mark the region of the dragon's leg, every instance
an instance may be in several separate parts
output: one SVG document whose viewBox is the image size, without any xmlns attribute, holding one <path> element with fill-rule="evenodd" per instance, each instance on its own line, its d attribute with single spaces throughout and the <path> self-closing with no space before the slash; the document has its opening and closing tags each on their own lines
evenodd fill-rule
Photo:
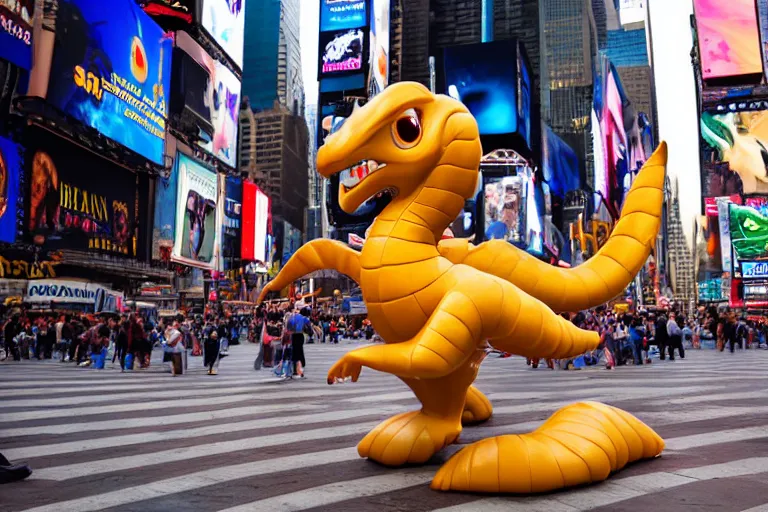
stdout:
<svg viewBox="0 0 768 512">
<path fill-rule="evenodd" d="M 490 418 L 492 414 L 492 406 L 487 397 L 474 386 L 470 386 L 467 392 L 466 402 L 464 408 L 462 416 L 462 425 L 470 425 L 484 422 Z"/>
<path fill-rule="evenodd" d="M 570 405 L 558 411 L 532 434 L 509 435 L 486 439 L 469 445 L 456 454 L 438 471 L 431 485 L 433 489 L 477 492 L 532 493 L 543 492 L 605 480 L 612 473 L 635 461 L 660 455 L 665 443 L 652 429 L 628 413 L 603 404 L 587 402 Z"/>
</svg>

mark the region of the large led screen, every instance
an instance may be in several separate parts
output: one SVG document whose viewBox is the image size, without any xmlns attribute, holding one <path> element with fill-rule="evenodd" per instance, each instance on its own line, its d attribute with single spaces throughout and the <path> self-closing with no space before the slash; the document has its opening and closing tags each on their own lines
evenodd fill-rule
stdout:
<svg viewBox="0 0 768 512">
<path fill-rule="evenodd" d="M 500 239 L 515 243 L 520 243 L 524 241 L 525 225 L 525 214 L 527 207 L 524 188 L 526 184 L 524 180 L 517 176 L 512 176 L 501 178 L 484 178 L 484 203 L 485 239 Z"/>
<path fill-rule="evenodd" d="M 729 204 L 730 236 L 735 255 L 738 260 L 755 260 L 768 259 L 768 218 L 753 207 Z"/>
<path fill-rule="evenodd" d="M 220 237 L 217 228 L 217 210 L 218 186 L 216 173 L 204 167 L 199 163 L 183 154 L 179 153 L 177 157 L 179 164 L 175 241 L 173 251 L 173 259 L 182 263 L 208 269 L 215 269 Z"/>
<path fill-rule="evenodd" d="M 365 26 L 367 21 L 366 12 L 366 0 L 321 0 L 320 21 L 320 30 L 323 32 L 340 30 L 352 28 L 359 28 Z"/>
<path fill-rule="evenodd" d="M 445 79 L 445 89 L 448 95 L 464 103 L 476 119 L 481 135 L 494 135 L 509 134 L 518 131 L 517 71 L 517 44 L 513 41 L 501 41 L 479 45 L 458 46 L 445 49 L 444 57 Z"/>
<path fill-rule="evenodd" d="M 133 0 L 117 0 L 110 2 L 91 0 L 61 0 L 58 7 L 56 40 L 47 98 L 48 102 L 78 120 L 157 164 L 163 163 L 167 107 L 166 95 L 170 88 L 172 40 Z"/>
<path fill-rule="evenodd" d="M 220 187 L 221 197 L 223 198 L 222 217 L 222 270 L 229 270 L 236 267 L 236 260 L 240 261 L 241 249 L 241 235 L 242 213 L 243 191 L 243 183 L 241 179 L 236 177 L 220 175 L 221 180 Z"/>
<path fill-rule="evenodd" d="M 370 54 L 369 65 L 370 69 L 369 76 L 370 88 L 371 97 L 383 91 L 387 86 L 389 82 L 390 20 L 390 0 L 372 0 L 370 32 Z"/>
<path fill-rule="evenodd" d="M 518 77 L 519 81 L 518 88 L 518 109 L 519 131 L 528 145 L 529 150 L 531 147 L 531 112 L 532 108 L 531 79 L 531 73 L 530 68 L 527 62 L 524 58 L 522 52 L 518 53 Z"/>
<path fill-rule="evenodd" d="M 47 249 L 62 249 L 91 250 L 108 254 L 135 257 L 138 231 L 136 220 L 138 193 L 136 175 L 93 154 L 62 142 L 42 143 L 29 153 L 27 160 L 29 185 L 26 222 L 27 228 L 32 236 L 43 238 Z"/>
<path fill-rule="evenodd" d="M 31 63 L 34 9 L 36 0 L 0 0 L 0 57 L 9 61 L 16 65 L 25 69 L 30 69 Z"/>
<path fill-rule="evenodd" d="M 245 0 L 203 0 L 202 25 L 231 58 L 238 67 L 242 69 L 243 61 L 245 20 Z"/>
<path fill-rule="evenodd" d="M 729 190 L 728 182 L 734 180 L 741 183 L 743 194 L 768 193 L 768 133 L 768 111 L 752 111 L 747 112 L 720 114 L 703 113 L 701 117 L 701 135 L 713 154 L 709 158 L 705 158 L 705 170 L 709 169 L 710 176 L 705 176 L 705 196 L 723 196 L 738 192 L 738 190 Z"/>
<path fill-rule="evenodd" d="M 152 251 L 152 259 L 159 260 L 169 260 L 174 243 L 174 235 L 176 224 L 176 210 L 178 190 L 179 158 L 176 158 L 174 167 L 168 177 L 158 177 L 155 182 L 155 194 Z"/>
<path fill-rule="evenodd" d="M 23 163 L 21 146 L 6 138 L 0 136 L 0 242 L 12 243 L 16 241 L 17 225 L 17 220 L 20 178 L 22 174 L 22 167 Z"/>
<path fill-rule="evenodd" d="M 353 29 L 341 32 L 321 33 L 319 46 L 321 59 L 320 66 L 320 77 L 362 70 L 363 66 L 364 38 L 364 29 Z"/>
<path fill-rule="evenodd" d="M 269 197 L 254 184 L 246 181 L 243 185 L 242 246 L 242 260 L 263 262 L 267 264 L 267 238 L 270 203 Z"/>
<path fill-rule="evenodd" d="M 212 138 L 205 137 L 198 143 L 201 147 L 231 167 L 235 167 L 237 162 L 238 123 L 241 88 L 241 83 L 231 71 L 219 61 L 215 60 L 209 55 L 185 32 L 178 32 L 176 36 L 176 45 L 189 55 L 204 69 L 208 71 L 208 80 L 202 100 L 201 105 L 193 106 L 197 114 L 205 117 L 214 130 Z"/>
<path fill-rule="evenodd" d="M 300 230 L 296 228 L 288 222 L 284 222 L 283 231 L 283 242 L 282 265 L 285 266 L 290 259 L 302 245 L 302 234 Z"/>
<path fill-rule="evenodd" d="M 755 0 L 694 0 L 694 7 L 700 52 L 702 76 L 704 80 L 720 79 L 748 75 L 762 75 L 763 70 Z"/>
</svg>

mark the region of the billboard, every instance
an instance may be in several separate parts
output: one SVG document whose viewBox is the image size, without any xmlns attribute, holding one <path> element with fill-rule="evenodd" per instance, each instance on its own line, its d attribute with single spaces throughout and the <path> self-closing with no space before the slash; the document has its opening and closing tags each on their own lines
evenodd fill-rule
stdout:
<svg viewBox="0 0 768 512">
<path fill-rule="evenodd" d="M 284 266 L 293 255 L 302 245 L 302 232 L 289 223 L 284 221 L 283 232 L 282 259 L 282 265 Z"/>
<path fill-rule="evenodd" d="M 445 90 L 448 95 L 465 104 L 477 121 L 481 135 L 497 135 L 510 134 L 518 131 L 518 120 L 517 43 L 513 41 L 500 41 L 489 43 L 466 45 L 446 48 L 444 52 L 444 64 Z"/>
<path fill-rule="evenodd" d="M 389 63 L 390 41 L 390 0 L 372 0 L 370 29 L 369 88 L 369 97 L 372 97 L 384 90 L 389 83 Z"/>
<path fill-rule="evenodd" d="M 527 144 L 529 149 L 531 148 L 531 134 L 532 98 L 531 69 L 522 51 L 519 51 L 517 63 L 518 69 L 518 93 L 517 97 L 518 103 L 518 115 L 519 125 L 518 130 L 523 137 Z"/>
<path fill-rule="evenodd" d="M 229 56 L 236 65 L 241 69 L 243 64 L 245 17 L 245 0 L 203 0 L 202 17 L 202 25 L 213 38 Z"/>
<path fill-rule="evenodd" d="M 760 41 L 755 0 L 730 0 L 723 2 L 712 0 L 694 0 L 694 10 L 699 43 L 702 77 L 705 81 L 736 77 L 755 76 L 758 82 L 763 72 Z"/>
<path fill-rule="evenodd" d="M 222 270 L 229 270 L 236 267 L 235 260 L 240 260 L 241 250 L 241 229 L 242 219 L 243 185 L 242 179 L 236 177 L 220 175 L 220 178 L 224 185 L 220 188 L 223 201 L 221 216 L 222 222 L 222 257 L 223 259 Z"/>
<path fill-rule="evenodd" d="M 320 77 L 349 72 L 361 71 L 363 67 L 364 43 L 364 29 L 351 29 L 346 31 L 321 33 L 319 45 L 320 51 Z"/>
<path fill-rule="evenodd" d="M 645 22 L 646 6 L 646 0 L 618 0 L 618 6 L 620 21 L 623 27 L 624 26 Z"/>
<path fill-rule="evenodd" d="M 525 184 L 524 179 L 518 176 L 508 176 L 503 178 L 495 177 L 484 177 L 484 213 L 485 223 L 484 230 L 486 240 L 495 239 L 500 239 L 515 243 L 521 243 L 525 238 L 525 214 L 527 206 L 525 199 Z"/>
<path fill-rule="evenodd" d="M 731 203 L 729 207 L 730 227 L 730 236 L 735 255 L 738 260 L 757 260 L 768 259 L 768 218 L 752 207 L 738 205 Z"/>
<path fill-rule="evenodd" d="M 35 0 L 0 0 L 0 58 L 5 59 L 22 68 L 29 70 L 31 66 L 33 24 Z"/>
<path fill-rule="evenodd" d="M 137 176 L 131 172 L 91 153 L 69 144 L 52 142 L 31 151 L 27 161 L 29 181 L 29 198 L 27 205 L 26 227 L 32 236 L 45 238 L 46 249 L 63 249 L 90 250 L 109 254 L 135 257 L 138 232 L 136 217 L 138 197 Z"/>
<path fill-rule="evenodd" d="M 367 22 L 366 9 L 367 0 L 321 0 L 320 15 L 320 32 L 333 31 L 354 28 L 359 28 L 365 26 Z"/>
<path fill-rule="evenodd" d="M 172 257 L 174 261 L 192 266 L 209 269 L 215 269 L 219 243 L 216 202 L 218 197 L 218 186 L 216 173 L 204 167 L 200 163 L 180 153 L 177 155 L 178 165 L 178 187 L 175 237 Z"/>
<path fill-rule="evenodd" d="M 196 0 L 145 0 L 143 3 L 143 10 L 147 13 L 154 16 L 168 16 L 181 19 L 187 23 L 192 23 L 195 16 L 195 10 Z"/>
<path fill-rule="evenodd" d="M 111 290 L 102 285 L 90 282 L 58 279 L 48 279 L 44 280 L 29 281 L 25 301 L 34 304 L 62 303 L 71 304 L 80 304 L 93 307 L 95 312 L 121 312 L 124 299 L 123 293 Z"/>
<path fill-rule="evenodd" d="M 166 93 L 170 88 L 172 40 L 133 0 L 119 0 L 112 2 L 81 0 L 60 0 L 56 24 L 56 40 L 47 97 L 47 101 L 62 111 L 157 164 L 163 164 L 165 131 L 167 112 Z"/>
<path fill-rule="evenodd" d="M 235 167 L 237 162 L 238 119 L 240 103 L 241 83 L 231 71 L 219 61 L 215 60 L 186 32 L 176 32 L 176 46 L 184 51 L 207 72 L 207 81 L 203 85 L 201 77 L 199 87 L 197 81 L 184 85 L 184 91 L 173 91 L 188 96 L 186 88 L 192 87 L 202 92 L 202 98 L 193 97 L 186 103 L 194 112 L 205 120 L 213 129 L 213 134 L 200 134 L 203 138 L 198 145 L 231 167 Z"/>
<path fill-rule="evenodd" d="M 6 138 L 0 136 L 0 242 L 12 243 L 16 241 L 20 180 L 23 170 L 22 150 L 21 146 Z"/>
<path fill-rule="evenodd" d="M 768 262 L 752 261 L 744 261 L 742 264 L 742 279 L 768 279 Z"/>
<path fill-rule="evenodd" d="M 243 182 L 243 211 L 242 250 L 242 260 L 257 261 L 267 264 L 267 239 L 270 198 L 254 184 L 250 182 Z"/>
<path fill-rule="evenodd" d="M 179 161 L 177 157 L 172 171 L 168 177 L 157 177 L 155 184 L 155 193 L 152 248 L 152 259 L 169 261 L 174 242 L 174 235 L 176 223 L 176 214 Z"/>
<path fill-rule="evenodd" d="M 707 196 L 716 195 L 729 195 L 739 190 L 729 190 L 735 187 L 727 185 L 733 180 L 741 184 L 741 191 L 745 194 L 768 193 L 768 163 L 764 159 L 768 145 L 768 111 L 749 111 L 735 113 L 719 114 L 703 113 L 701 117 L 701 135 L 713 154 L 704 161 L 712 161 L 713 165 L 709 169 L 711 176 L 705 176 L 705 180 Z"/>
</svg>

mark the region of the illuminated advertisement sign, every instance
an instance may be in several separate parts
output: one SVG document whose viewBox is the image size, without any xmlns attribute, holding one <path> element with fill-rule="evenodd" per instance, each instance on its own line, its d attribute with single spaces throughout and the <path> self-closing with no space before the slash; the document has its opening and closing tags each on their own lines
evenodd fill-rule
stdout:
<svg viewBox="0 0 768 512">
<path fill-rule="evenodd" d="M 708 177 L 709 186 L 708 195 L 729 195 L 736 186 L 727 186 L 730 181 L 741 181 L 743 194 L 768 193 L 768 184 L 765 180 L 768 166 L 763 159 L 768 143 L 768 111 L 751 111 L 747 112 L 717 114 L 703 113 L 701 117 L 701 130 L 702 138 L 714 153 L 713 158 L 717 168 L 713 170 L 714 176 Z"/>
<path fill-rule="evenodd" d="M 31 63 L 33 23 L 35 0 L 0 0 L 0 57 L 9 61 L 16 65 L 25 69 L 31 69 Z"/>
<path fill-rule="evenodd" d="M 179 159 L 176 157 L 174 168 L 168 177 L 157 177 L 155 184 L 155 194 L 152 251 L 152 259 L 168 261 L 174 244 L 174 234 L 176 223 L 176 216 L 177 192 L 179 168 Z"/>
<path fill-rule="evenodd" d="M 302 245 L 302 235 L 301 231 L 293 226 L 289 222 L 284 222 L 283 239 L 282 265 L 284 266 L 293 255 Z"/>
<path fill-rule="evenodd" d="M 444 57 L 445 77 L 445 90 L 449 96 L 465 104 L 477 121 L 481 135 L 495 135 L 510 134 L 518 131 L 518 121 L 517 44 L 513 41 L 501 41 L 490 43 L 458 46 L 445 49 Z"/>
<path fill-rule="evenodd" d="M 38 304 L 56 303 L 79 304 L 92 306 L 95 312 L 116 312 L 121 311 L 124 300 L 124 293 L 111 290 L 99 284 L 87 282 L 55 279 L 56 280 L 46 280 L 30 281 L 27 286 L 26 302 Z"/>
<path fill-rule="evenodd" d="M 502 178 L 494 178 L 490 177 L 484 178 L 484 196 L 485 236 L 486 240 L 495 239 L 500 239 L 515 243 L 523 243 L 525 230 L 525 214 L 527 206 L 525 199 L 524 180 L 518 176 L 509 176 Z"/>
<path fill-rule="evenodd" d="M 52 249 L 66 249 L 89 250 L 115 255 L 135 257 L 138 231 L 136 217 L 138 194 L 136 175 L 99 157 L 68 144 L 51 142 L 34 151 L 28 157 L 30 188 L 25 222 L 31 235 L 44 238 L 46 247 Z"/>
<path fill-rule="evenodd" d="M 390 0 L 372 0 L 370 31 L 370 57 L 369 64 L 370 68 L 369 77 L 369 97 L 372 97 L 384 90 L 387 86 L 389 82 L 390 21 Z"/>
<path fill-rule="evenodd" d="M 91 0 L 60 0 L 56 22 L 57 36 L 47 97 L 47 101 L 62 111 L 157 164 L 163 164 L 166 116 L 166 94 L 170 87 L 172 40 L 133 0 L 117 0 L 110 2 Z"/>
<path fill-rule="evenodd" d="M 203 0 L 202 25 L 235 63 L 242 70 L 243 60 L 245 17 L 245 0 Z"/>
<path fill-rule="evenodd" d="M 219 231 L 217 227 L 217 210 L 218 186 L 216 174 L 180 152 L 177 156 L 179 163 L 178 189 L 175 237 L 173 252 L 173 260 L 192 266 L 215 270 L 219 241 Z"/>
<path fill-rule="evenodd" d="M 700 52 L 702 77 L 705 81 L 733 77 L 755 75 L 759 79 L 763 71 L 757 15 L 755 0 L 729 0 L 725 3 L 711 0 L 694 0 L 694 9 Z"/>
<path fill-rule="evenodd" d="M 186 32 L 176 32 L 176 45 L 194 59 L 208 74 L 207 83 L 198 85 L 203 97 L 192 101 L 188 104 L 213 127 L 213 133 L 210 140 L 204 140 L 197 142 L 200 146 L 226 164 L 232 167 L 236 167 L 237 157 L 238 121 L 241 89 L 241 83 L 231 71 L 219 61 L 215 60 L 207 53 Z M 196 87 L 198 83 L 192 83 L 186 87 Z"/>
<path fill-rule="evenodd" d="M 747 206 L 742 206 L 731 203 L 729 207 L 729 217 L 731 242 L 737 258 L 741 260 L 755 260 L 768 258 L 768 218 L 755 209 Z"/>
<path fill-rule="evenodd" d="M 357 28 L 365 26 L 367 21 L 366 10 L 366 0 L 321 0 L 320 23 L 320 32 L 333 31 L 352 28 Z"/>
<path fill-rule="evenodd" d="M 269 197 L 254 184 L 249 182 L 243 182 L 243 207 L 242 254 L 243 260 L 267 263 L 267 238 L 270 202 Z"/>
<path fill-rule="evenodd" d="M 619 0 L 618 5 L 620 20 L 622 25 L 624 26 L 645 22 L 646 0 Z"/>
<path fill-rule="evenodd" d="M 364 31 L 361 29 L 354 29 L 342 32 L 328 33 L 321 33 L 320 38 L 321 59 L 320 66 L 320 72 L 321 76 L 362 70 L 363 62 L 364 40 Z"/>
<path fill-rule="evenodd" d="M 242 179 L 230 176 L 219 175 L 220 179 L 220 206 L 222 210 L 219 217 L 222 225 L 222 248 L 223 270 L 229 270 L 235 267 L 235 260 L 240 260 L 241 248 L 241 235 L 243 190 Z"/>
<path fill-rule="evenodd" d="M 768 278 L 768 262 L 746 261 L 741 262 L 742 268 L 742 279 L 763 279 Z"/>
<path fill-rule="evenodd" d="M 12 243 L 16 241 L 18 203 L 20 178 L 22 174 L 22 165 L 21 146 L 8 139 L 0 137 L 0 242 Z"/>
</svg>

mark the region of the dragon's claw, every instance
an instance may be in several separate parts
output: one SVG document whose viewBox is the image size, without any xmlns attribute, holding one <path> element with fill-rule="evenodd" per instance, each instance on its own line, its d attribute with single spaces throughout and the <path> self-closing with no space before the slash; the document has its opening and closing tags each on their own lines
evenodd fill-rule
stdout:
<svg viewBox="0 0 768 512">
<path fill-rule="evenodd" d="M 330 385 L 344 381 L 348 378 L 351 378 L 352 382 L 357 382 L 362 369 L 362 365 L 358 358 L 351 353 L 348 353 L 336 362 L 331 368 L 328 373 L 327 382 Z"/>
</svg>

